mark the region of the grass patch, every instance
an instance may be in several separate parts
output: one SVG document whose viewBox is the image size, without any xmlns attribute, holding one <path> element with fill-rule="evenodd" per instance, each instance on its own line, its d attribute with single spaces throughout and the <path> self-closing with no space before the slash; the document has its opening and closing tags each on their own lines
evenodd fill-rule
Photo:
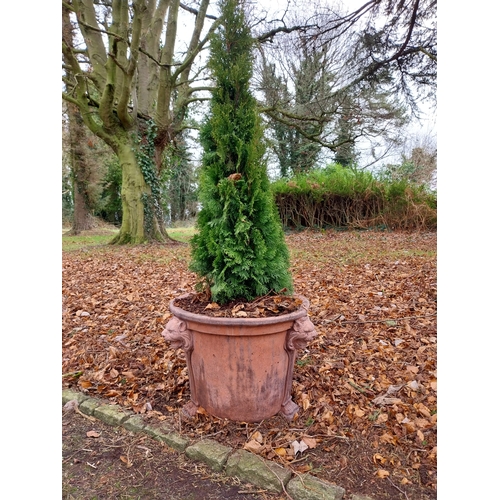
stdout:
<svg viewBox="0 0 500 500">
<path fill-rule="evenodd" d="M 90 231 L 86 234 L 77 235 L 75 236 L 62 234 L 62 251 L 76 251 L 87 247 L 104 246 L 109 244 L 114 235 L 118 234 L 118 229 L 108 229 L 106 230 L 99 230 L 99 232 L 94 233 Z"/>
<path fill-rule="evenodd" d="M 184 242 L 186 243 L 190 241 L 193 236 L 197 231 L 194 227 L 189 227 L 183 228 L 168 228 L 167 233 L 171 238 L 177 241 Z"/>
<path fill-rule="evenodd" d="M 78 235 L 68 235 L 69 228 L 63 228 L 62 233 L 62 251 L 75 251 L 90 247 L 103 247 L 109 244 L 113 237 L 119 232 L 119 228 L 100 228 L 96 230 L 85 231 Z M 171 228 L 167 229 L 167 234 L 173 239 L 181 242 L 188 243 L 196 231 L 194 227 L 188 227 L 186 228 Z"/>
</svg>

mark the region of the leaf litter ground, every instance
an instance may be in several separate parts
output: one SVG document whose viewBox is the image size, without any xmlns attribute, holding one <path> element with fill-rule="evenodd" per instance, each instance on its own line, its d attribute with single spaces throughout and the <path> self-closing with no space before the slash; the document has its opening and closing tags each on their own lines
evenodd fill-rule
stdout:
<svg viewBox="0 0 500 500">
<path fill-rule="evenodd" d="M 189 246 L 180 244 L 127 247 L 98 246 L 63 253 L 63 335 L 62 362 L 63 386 L 120 404 L 152 420 L 169 420 L 180 433 L 194 439 L 209 437 L 234 448 L 244 448 L 292 469 L 297 474 L 307 472 L 346 488 L 346 496 L 351 493 L 366 494 L 379 499 L 436 499 L 437 477 L 437 318 L 436 233 L 334 232 L 305 232 L 287 235 L 296 293 L 306 296 L 310 302 L 309 315 L 319 334 L 306 350 L 300 351 L 294 373 L 293 396 L 302 412 L 289 424 L 280 415 L 256 424 L 226 421 L 210 416 L 201 410 L 192 422 L 181 417 L 181 408 L 190 399 L 187 370 L 182 351 L 171 349 L 160 334 L 171 316 L 168 301 L 194 289 L 197 277 L 188 270 Z"/>
</svg>

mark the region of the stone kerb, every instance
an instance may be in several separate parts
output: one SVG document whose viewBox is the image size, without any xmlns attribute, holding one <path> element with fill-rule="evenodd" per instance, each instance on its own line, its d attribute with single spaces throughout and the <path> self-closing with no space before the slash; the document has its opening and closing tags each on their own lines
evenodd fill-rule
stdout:
<svg viewBox="0 0 500 500">
<path fill-rule="evenodd" d="M 63 405 L 75 401 L 80 412 L 98 419 L 109 425 L 122 427 L 132 432 L 139 433 L 144 433 L 155 439 L 163 442 L 177 451 L 184 453 L 187 458 L 203 462 L 216 472 L 221 472 L 229 476 L 236 477 L 240 480 L 271 492 L 279 493 L 286 491 L 287 496 L 294 500 L 344 500 L 345 490 L 339 486 L 320 479 L 309 474 L 302 474 L 292 479 L 292 471 L 272 461 L 263 458 L 245 450 L 234 450 L 215 441 L 208 439 L 192 442 L 176 432 L 167 423 L 161 423 L 153 426 L 145 423 L 141 416 L 132 414 L 115 405 L 106 404 L 83 394 L 66 389 L 62 396 Z M 353 494 L 349 500 L 375 500 L 369 496 Z"/>
</svg>

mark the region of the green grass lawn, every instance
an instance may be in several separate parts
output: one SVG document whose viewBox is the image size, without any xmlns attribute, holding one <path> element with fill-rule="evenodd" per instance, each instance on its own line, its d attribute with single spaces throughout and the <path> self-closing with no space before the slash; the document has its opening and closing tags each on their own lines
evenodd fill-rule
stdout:
<svg viewBox="0 0 500 500">
<path fill-rule="evenodd" d="M 75 236 L 66 234 L 69 230 L 69 228 L 62 228 L 62 251 L 74 251 L 89 247 L 106 246 L 118 232 L 118 228 L 108 227 L 110 228 L 100 228 L 96 230 L 86 231 L 79 235 Z M 195 227 L 188 227 L 186 228 L 168 228 L 167 232 L 170 237 L 175 240 L 187 243 L 195 233 Z"/>
<path fill-rule="evenodd" d="M 167 231 L 168 234 L 172 239 L 183 242 L 189 242 L 192 237 L 196 232 L 196 229 L 193 227 L 185 227 L 187 228 L 181 227 L 183 228 L 168 228 Z"/>
</svg>

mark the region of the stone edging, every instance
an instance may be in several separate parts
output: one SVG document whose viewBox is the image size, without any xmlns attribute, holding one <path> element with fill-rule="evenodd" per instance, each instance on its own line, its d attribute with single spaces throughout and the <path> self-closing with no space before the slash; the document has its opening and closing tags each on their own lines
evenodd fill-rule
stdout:
<svg viewBox="0 0 500 500">
<path fill-rule="evenodd" d="M 192 460 L 203 462 L 216 472 L 220 472 L 274 493 L 281 493 L 285 489 L 288 496 L 294 500 L 344 500 L 345 490 L 341 487 L 306 473 L 292 479 L 291 471 L 274 462 L 263 458 L 243 449 L 234 450 L 213 440 L 207 439 L 195 442 L 184 437 L 176 432 L 167 424 L 163 423 L 153 426 L 147 425 L 141 417 L 123 409 L 119 406 L 107 404 L 78 392 L 66 389 L 62 391 L 62 401 L 63 405 L 73 400 L 77 400 L 79 410 L 86 415 L 94 417 L 109 425 L 122 427 L 134 433 L 144 433 L 157 440 L 164 442 L 169 446 Z M 369 496 L 353 494 L 349 500 L 375 500 Z"/>
</svg>

